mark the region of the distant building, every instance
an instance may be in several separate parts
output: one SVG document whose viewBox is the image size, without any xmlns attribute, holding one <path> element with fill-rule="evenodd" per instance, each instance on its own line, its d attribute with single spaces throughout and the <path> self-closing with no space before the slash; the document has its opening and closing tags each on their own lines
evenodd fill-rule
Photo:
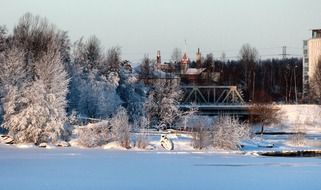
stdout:
<svg viewBox="0 0 321 190">
<path fill-rule="evenodd" d="M 148 78 L 149 82 L 150 80 L 159 79 L 176 80 L 179 78 L 182 83 L 189 85 L 213 85 L 218 83 L 220 78 L 220 73 L 210 69 L 202 67 L 202 62 L 200 49 L 198 48 L 195 59 L 197 64 L 192 69 L 190 66 L 191 61 L 187 55 L 186 50 L 179 63 L 178 67 L 172 63 L 161 63 L 161 54 L 159 49 L 157 52 L 156 59 L 156 63 L 154 67 L 154 71 L 153 71 Z"/>
<path fill-rule="evenodd" d="M 316 67 L 319 61 L 321 61 L 321 29 L 313 29 L 312 32 L 312 38 L 308 39 L 309 40 L 304 40 L 303 45 L 303 94 L 305 97 L 308 93 L 309 87 L 309 84 L 315 72 Z"/>
<path fill-rule="evenodd" d="M 187 71 L 189 67 L 189 58 L 187 56 L 186 52 L 185 52 L 181 60 L 181 64 L 180 62 L 181 68 L 181 74 L 185 74 Z"/>
</svg>

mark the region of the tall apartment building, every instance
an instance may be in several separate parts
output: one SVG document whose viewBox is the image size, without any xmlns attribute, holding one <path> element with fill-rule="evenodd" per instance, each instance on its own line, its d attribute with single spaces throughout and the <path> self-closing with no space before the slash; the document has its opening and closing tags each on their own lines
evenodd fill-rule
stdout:
<svg viewBox="0 0 321 190">
<path fill-rule="evenodd" d="M 309 89 L 309 84 L 315 72 L 316 67 L 319 61 L 321 61 L 321 29 L 313 29 L 312 32 L 312 38 L 303 41 L 303 94 L 305 97 L 308 93 Z"/>
</svg>

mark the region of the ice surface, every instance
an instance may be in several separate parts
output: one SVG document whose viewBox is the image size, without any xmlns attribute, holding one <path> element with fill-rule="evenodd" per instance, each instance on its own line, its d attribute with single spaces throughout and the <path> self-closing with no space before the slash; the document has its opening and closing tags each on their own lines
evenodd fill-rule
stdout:
<svg viewBox="0 0 321 190">
<path fill-rule="evenodd" d="M 34 148 L 20 149 L 13 146 L 0 145 L 0 152 L 1 170 L 0 175 L 1 185 L 0 189 L 21 190 L 33 190 L 37 189 L 46 190 L 62 190 L 113 189 L 117 190 L 128 189 L 154 189 L 194 189 L 231 189 L 263 190 L 278 189 L 289 189 L 293 190 L 300 189 L 321 189 L 321 160 L 317 158 L 282 158 L 249 156 L 238 154 L 195 153 L 189 152 L 182 153 L 173 151 L 169 152 L 121 151 L 97 149 L 64 148 L 48 149 Z"/>
</svg>

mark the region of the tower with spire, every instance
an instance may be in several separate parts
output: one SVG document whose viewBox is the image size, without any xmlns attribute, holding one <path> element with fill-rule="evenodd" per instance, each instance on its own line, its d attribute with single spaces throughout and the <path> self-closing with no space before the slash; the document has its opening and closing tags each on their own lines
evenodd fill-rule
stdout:
<svg viewBox="0 0 321 190">
<path fill-rule="evenodd" d="M 180 63 L 181 69 L 181 74 L 185 74 L 188 69 L 189 65 L 189 59 L 187 55 L 186 40 L 185 41 L 185 50 L 183 56 L 181 60 L 181 65 Z"/>
<path fill-rule="evenodd" d="M 161 57 L 160 50 L 157 51 L 156 61 L 156 65 L 157 69 L 161 69 Z"/>
<path fill-rule="evenodd" d="M 198 50 L 196 54 L 196 68 L 199 69 L 202 67 L 201 58 L 200 48 L 198 48 Z"/>
</svg>

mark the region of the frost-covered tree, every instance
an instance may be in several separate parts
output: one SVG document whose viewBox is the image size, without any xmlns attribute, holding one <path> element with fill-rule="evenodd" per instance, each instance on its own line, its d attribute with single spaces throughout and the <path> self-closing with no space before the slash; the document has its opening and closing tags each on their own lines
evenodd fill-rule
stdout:
<svg viewBox="0 0 321 190">
<path fill-rule="evenodd" d="M 75 43 L 75 46 L 73 52 L 73 64 L 70 64 L 68 68 L 71 79 L 70 92 L 67 97 L 70 101 L 68 109 L 70 114 L 72 110 L 76 110 L 82 116 L 96 118 L 106 118 L 110 117 L 121 103 L 120 98 L 116 91 L 116 90 L 119 85 L 119 73 L 108 70 L 106 60 L 108 60 L 102 53 L 99 40 L 96 37 L 92 37 L 84 43 L 82 39 Z"/>
<path fill-rule="evenodd" d="M 117 92 L 123 102 L 123 105 L 127 110 L 129 116 L 129 120 L 132 122 L 137 122 L 140 117 L 144 115 L 145 90 L 145 87 L 143 83 L 138 80 L 136 75 L 130 71 L 128 71 L 125 67 L 121 67 L 120 72 L 120 79 L 118 89 L 117 87 Z"/>
<path fill-rule="evenodd" d="M 10 86 L 15 86 L 20 87 L 26 82 L 31 80 L 29 75 L 28 74 L 27 64 L 24 60 L 24 55 L 25 55 L 23 51 L 17 48 L 13 47 L 14 48 L 8 49 L 0 55 L 0 78 L 2 90 L 4 90 Z"/>
<path fill-rule="evenodd" d="M 97 74 L 97 72 L 93 72 L 88 74 L 88 78 L 82 79 L 80 83 L 80 98 L 78 104 L 78 108 L 79 112 L 89 117 L 98 118 L 105 118 L 110 117 L 121 103 L 120 99 L 116 91 L 117 84 L 118 78 L 116 73 L 116 76 L 110 76 L 107 78 L 101 75 Z M 113 75 L 113 73 L 109 74 Z"/>
<path fill-rule="evenodd" d="M 84 146 L 87 147 L 95 147 L 100 146 L 106 144 L 110 141 L 111 141 L 112 135 L 111 137 L 110 125 L 109 121 L 105 120 L 104 120 L 97 123 L 91 124 L 89 124 L 78 129 L 79 143 Z"/>
<path fill-rule="evenodd" d="M 53 43 L 46 53 L 43 54 L 34 65 L 34 71 L 36 78 L 28 83 L 19 88 L 19 85 L 12 85 L 5 99 L 4 107 L 5 113 L 4 127 L 9 130 L 9 134 L 13 136 L 16 142 L 28 142 L 39 143 L 43 142 L 56 141 L 64 136 L 64 127 L 66 116 L 65 112 L 66 102 L 66 96 L 68 89 L 68 83 L 67 74 L 61 61 L 58 45 Z"/>
<path fill-rule="evenodd" d="M 36 72 L 39 78 L 37 80 L 43 81 L 45 92 L 45 101 L 47 105 L 47 109 L 49 110 L 48 121 L 46 125 L 46 133 L 49 133 L 50 140 L 57 140 L 61 136 L 63 136 L 65 120 L 66 120 L 66 110 L 67 102 L 66 97 L 68 92 L 68 88 L 69 80 L 67 77 L 67 73 L 61 58 L 60 52 L 60 48 L 58 38 L 56 42 L 57 43 L 53 43 L 50 49 L 35 65 Z M 50 135 L 54 135 L 53 137 Z"/>
<path fill-rule="evenodd" d="M 128 120 L 128 116 L 125 108 L 121 107 L 117 110 L 117 111 L 115 115 L 112 117 L 110 121 L 112 134 L 114 140 L 119 142 L 121 146 L 125 147 L 126 148 L 130 148 L 130 126 Z"/>
<path fill-rule="evenodd" d="M 181 97 L 181 91 L 178 83 L 174 80 L 165 80 L 159 79 L 154 81 L 153 86 L 152 86 L 145 104 L 145 111 L 149 120 L 154 124 L 156 124 L 159 126 L 167 126 L 171 127 L 175 120 L 181 116 L 181 112 L 177 106 Z"/>
<path fill-rule="evenodd" d="M 21 93 L 25 86 L 29 84 L 31 80 L 30 75 L 28 74 L 27 65 L 24 59 L 24 52 L 16 48 L 12 48 L 10 49 L 6 49 L 6 51 L 0 53 L 0 85 L 1 105 L 1 109 L 3 118 L 8 117 L 8 115 L 4 116 L 5 113 L 8 112 L 6 105 L 5 105 L 9 99 L 11 104 L 15 104 L 17 100 L 16 99 Z M 9 112 L 15 111 L 14 110 L 10 110 Z"/>
<path fill-rule="evenodd" d="M 212 138 L 213 146 L 218 149 L 235 150 L 239 149 L 241 140 L 248 138 L 250 133 L 249 127 L 245 123 L 241 123 L 235 118 L 228 116 L 220 116 L 217 121 L 214 125 L 212 133 Z"/>
<path fill-rule="evenodd" d="M 18 24 L 14 29 L 13 35 L 10 37 L 8 49 L 5 52 L 5 63 L 1 65 L 1 84 L 3 88 L 4 121 L 3 125 L 14 138 L 16 142 L 28 142 L 39 143 L 43 142 L 56 141 L 64 136 L 66 115 L 65 113 L 66 101 L 66 95 L 68 91 L 68 81 L 61 54 L 62 45 L 60 32 L 52 25 L 48 24 L 47 20 L 38 16 L 34 16 L 28 13 L 21 18 Z"/>
</svg>

